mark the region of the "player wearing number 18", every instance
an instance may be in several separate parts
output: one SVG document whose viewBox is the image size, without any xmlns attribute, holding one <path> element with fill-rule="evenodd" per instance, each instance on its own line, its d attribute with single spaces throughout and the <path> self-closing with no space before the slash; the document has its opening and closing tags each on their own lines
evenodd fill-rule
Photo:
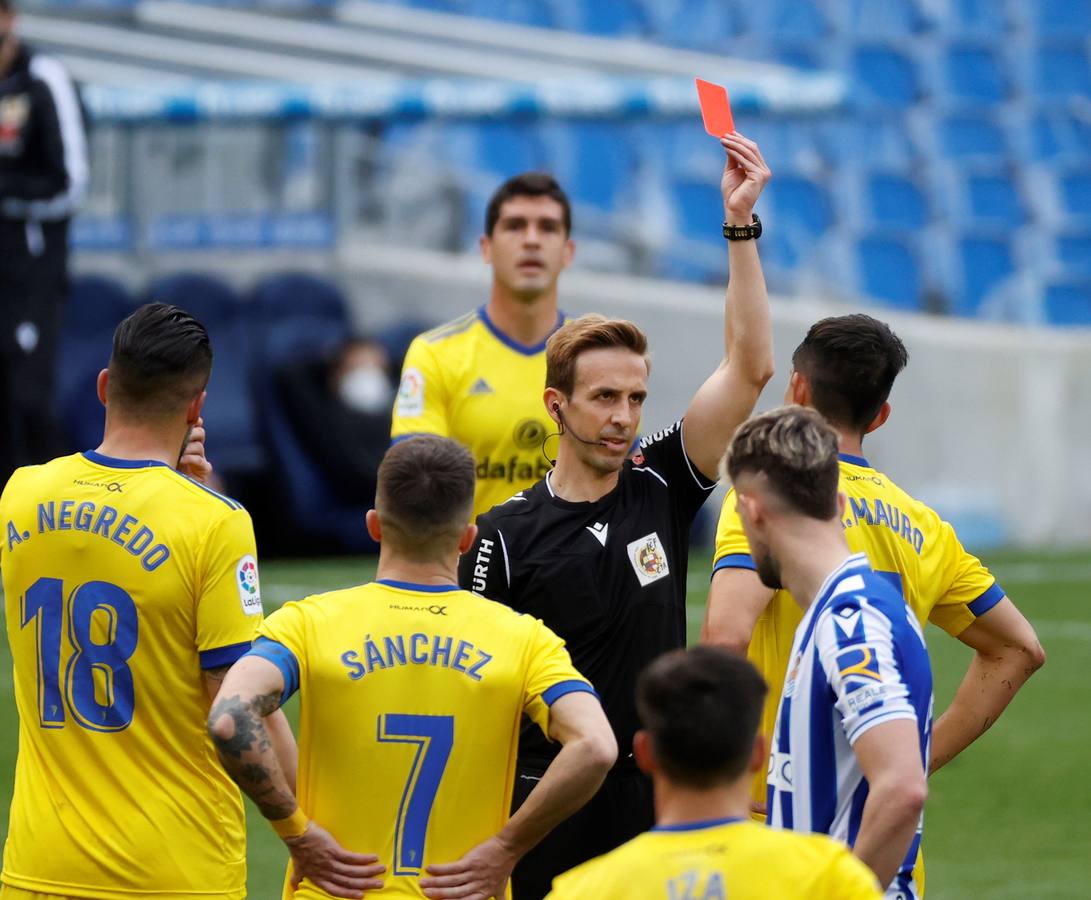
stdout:
<svg viewBox="0 0 1091 900">
<path fill-rule="evenodd" d="M 4 900 L 40 895 L 105 899 L 245 896 L 245 833 L 241 796 L 219 764 L 202 727 L 219 678 L 249 648 L 262 617 L 251 520 L 240 505 L 176 471 L 181 451 L 197 427 L 213 358 L 207 332 L 192 316 L 170 305 L 143 306 L 117 327 L 108 369 L 99 374 L 98 395 L 106 406 L 106 428 L 100 448 L 15 471 L 0 499 L 0 563 L 21 733 L 0 893 Z M 286 723 L 280 715 L 268 727 L 290 767 L 293 750 Z"/>
<path fill-rule="evenodd" d="M 376 508 L 368 513 L 368 532 L 381 544 L 376 582 L 287 604 L 268 619 L 253 650 L 230 670 L 209 717 L 210 730 L 228 770 L 290 846 L 293 875 L 284 897 L 358 896 L 360 890 L 382 887 L 384 896 L 474 898 L 507 897 L 505 884 L 515 862 L 548 831 L 590 799 L 616 758 L 616 743 L 601 705 L 588 682 L 575 670 L 561 640 L 536 619 L 457 588 L 457 556 L 469 548 L 477 531 L 470 521 L 475 483 L 474 463 L 469 451 L 450 439 L 424 435 L 394 445 L 379 468 Z M 260 715 L 283 702 L 298 689 L 301 699 L 299 805 L 265 744 Z M 520 809 L 509 818 L 520 724 L 524 713 L 562 749 Z"/>
</svg>

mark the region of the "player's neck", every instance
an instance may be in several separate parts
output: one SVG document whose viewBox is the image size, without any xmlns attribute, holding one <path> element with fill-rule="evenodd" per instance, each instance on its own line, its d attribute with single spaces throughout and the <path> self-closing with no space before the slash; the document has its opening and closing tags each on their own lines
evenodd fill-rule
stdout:
<svg viewBox="0 0 1091 900">
<path fill-rule="evenodd" d="M 750 807 L 750 778 L 740 779 L 734 783 L 706 789 L 697 789 L 675 784 L 660 776 L 654 779 L 654 792 L 657 827 L 674 826 L 732 818 L 748 818 Z"/>
<path fill-rule="evenodd" d="M 610 493 L 617 486 L 619 474 L 617 471 L 604 473 L 586 466 L 573 454 L 567 454 L 563 445 L 558 448 L 558 457 L 554 468 L 549 477 L 549 485 L 554 495 L 567 502 L 595 502 Z"/>
<path fill-rule="evenodd" d="M 383 545 L 380 543 L 380 556 L 375 578 L 379 580 L 395 581 L 409 584 L 433 586 L 458 585 L 457 566 L 457 556 L 449 560 L 422 563 L 404 559 L 388 552 L 384 553 Z"/>
<path fill-rule="evenodd" d="M 531 300 L 520 299 L 513 296 L 501 285 L 494 280 L 490 298 L 486 308 L 488 316 L 495 327 L 508 338 L 524 346 L 533 347 L 542 344 L 555 328 L 558 316 L 556 283 L 547 291 Z"/>
<path fill-rule="evenodd" d="M 97 449 L 98 453 L 110 458 L 126 460 L 152 460 L 162 462 L 173 468 L 178 464 L 188 428 L 149 428 L 145 425 L 126 422 L 108 415 L 103 440 Z"/>
<path fill-rule="evenodd" d="M 862 435 L 846 432 L 838 429 L 838 444 L 840 453 L 847 454 L 859 457 L 863 457 L 863 439 Z"/>
<path fill-rule="evenodd" d="M 824 522 L 808 519 L 799 519 L 783 531 L 775 554 L 781 563 L 781 580 L 803 610 L 807 610 L 814 601 L 821 587 L 830 574 L 850 556 L 851 552 L 845 540 L 840 521 Z"/>
</svg>

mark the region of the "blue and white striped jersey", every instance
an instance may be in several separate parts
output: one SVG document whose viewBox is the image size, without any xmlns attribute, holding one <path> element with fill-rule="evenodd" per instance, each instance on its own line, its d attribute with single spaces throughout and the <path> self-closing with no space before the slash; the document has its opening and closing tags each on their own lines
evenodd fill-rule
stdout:
<svg viewBox="0 0 1091 900">
<path fill-rule="evenodd" d="M 780 702 L 768 773 L 768 822 L 773 826 L 797 831 L 826 833 L 853 846 L 858 832 L 869 788 L 852 750 L 855 741 L 871 727 L 899 718 L 917 721 L 922 761 L 927 767 L 933 702 L 931 669 L 921 627 L 912 612 L 890 581 L 873 572 L 864 553 L 849 556 L 826 580 L 795 633 L 788 674 Z M 919 896 L 911 876 L 920 840 L 920 828 L 897 877 L 887 891 L 887 897 L 911 900 Z"/>
</svg>

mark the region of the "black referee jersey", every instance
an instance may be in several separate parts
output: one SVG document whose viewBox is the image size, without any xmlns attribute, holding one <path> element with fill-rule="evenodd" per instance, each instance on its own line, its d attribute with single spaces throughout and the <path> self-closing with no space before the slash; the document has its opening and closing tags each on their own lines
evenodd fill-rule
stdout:
<svg viewBox="0 0 1091 900">
<path fill-rule="evenodd" d="M 639 671 L 662 652 L 684 646 L 686 637 L 685 605 L 690 526 L 714 485 L 691 463 L 683 447 L 681 421 L 670 427 L 641 440 L 637 454 L 625 463 L 614 490 L 595 502 L 569 502 L 555 495 L 547 478 L 478 517 L 478 540 L 460 559 L 459 582 L 465 588 L 540 619 L 565 641 L 576 668 L 593 684 L 603 703 L 619 744 L 619 765 L 631 765 L 632 739 L 638 726 L 633 695 Z M 520 742 L 519 763 L 548 764 L 559 748 L 525 722 Z"/>
</svg>

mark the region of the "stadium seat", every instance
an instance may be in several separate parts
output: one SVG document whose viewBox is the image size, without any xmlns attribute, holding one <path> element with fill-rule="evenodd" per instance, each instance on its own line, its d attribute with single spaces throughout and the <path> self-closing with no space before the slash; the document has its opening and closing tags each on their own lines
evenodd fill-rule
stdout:
<svg viewBox="0 0 1091 900">
<path fill-rule="evenodd" d="M 857 47 L 852 54 L 850 73 L 852 93 L 861 103 L 901 108 L 916 102 L 921 97 L 921 90 L 914 62 L 908 55 L 889 45 L 870 44 Z"/>
<path fill-rule="evenodd" d="M 623 124 L 598 121 L 578 121 L 544 126 L 542 136 L 550 155 L 551 168 L 575 205 L 585 204 L 601 210 L 614 210 L 622 191 L 633 183 L 637 167 L 636 142 Z"/>
<path fill-rule="evenodd" d="M 1063 213 L 1070 219 L 1086 219 L 1091 218 L 1091 169 L 1085 168 L 1078 168 L 1070 171 L 1060 173 L 1058 177 L 1058 192 Z"/>
<path fill-rule="evenodd" d="M 755 36 L 767 38 L 772 42 L 783 42 L 790 43 L 822 40 L 831 33 L 831 26 L 821 6 L 810 0 L 766 0 L 760 3 L 748 4 L 743 13 L 749 31 Z"/>
<path fill-rule="evenodd" d="M 1010 173 L 995 173 L 991 174 L 970 174 L 965 177 L 965 187 L 968 213 L 971 219 L 977 223 L 1001 225 L 1009 227 L 1017 227 L 1025 223 L 1027 215 L 1019 184 Z"/>
<path fill-rule="evenodd" d="M 777 176 L 771 181 L 767 190 L 769 201 L 776 212 L 778 227 L 786 227 L 796 231 L 802 231 L 814 237 L 820 236 L 833 225 L 834 215 L 831 202 L 826 190 L 820 183 L 798 174 L 782 174 L 778 172 Z"/>
<path fill-rule="evenodd" d="M 947 31 L 959 34 L 969 34 L 1000 38 L 1010 30 L 1012 24 L 1007 4 L 993 0 L 948 0 L 946 7 L 946 15 L 936 17 L 936 24 Z"/>
<path fill-rule="evenodd" d="M 676 219 L 682 236 L 689 239 L 716 244 L 720 244 L 724 241 L 718 227 L 713 224 L 722 219 L 723 204 L 718 185 L 709 181 L 681 180 L 672 184 L 671 194 L 675 205 Z"/>
<path fill-rule="evenodd" d="M 343 505 L 338 499 L 335 485 L 331 485 L 314 465 L 296 435 L 281 402 L 276 380 L 278 370 L 284 363 L 323 356 L 349 337 L 345 324 L 324 318 L 298 316 L 275 323 L 264 335 L 261 348 L 261 366 L 255 369 L 255 393 L 261 426 L 275 471 L 291 473 L 291 477 L 275 479 L 284 513 L 281 519 L 282 528 L 299 531 L 293 537 L 293 546 L 313 551 L 367 552 L 376 549 L 364 527 L 365 509 Z"/>
<path fill-rule="evenodd" d="M 1030 126 L 1031 134 L 1027 152 L 1033 160 L 1091 159 L 1091 122 L 1087 118 L 1067 109 L 1052 108 L 1039 111 L 1034 117 Z"/>
<path fill-rule="evenodd" d="M 1010 242 L 1005 236 L 989 234 L 968 234 L 958 238 L 958 259 L 961 271 L 961 282 L 952 296 L 952 313 L 965 316 L 974 316 L 978 314 L 982 302 L 993 289 L 1014 273 L 1015 269 Z"/>
<path fill-rule="evenodd" d="M 267 326 L 282 319 L 304 316 L 330 320 L 348 325 L 349 317 L 344 296 L 336 286 L 323 278 L 307 273 L 295 272 L 268 276 L 263 279 L 252 289 L 248 314 L 255 324 Z"/>
<path fill-rule="evenodd" d="M 228 482 L 229 491 L 233 477 L 260 471 L 266 460 L 258 434 L 249 376 L 252 347 L 252 326 L 244 316 L 242 302 L 232 288 L 218 278 L 198 273 L 182 273 L 158 279 L 149 286 L 145 295 L 145 300 L 171 303 L 189 311 L 207 327 L 213 345 L 214 363 L 203 414 L 208 432 L 207 449 L 209 459 Z"/>
<path fill-rule="evenodd" d="M 923 227 L 929 219 L 929 210 L 925 196 L 918 184 L 909 177 L 895 173 L 874 173 L 866 178 L 866 194 L 867 212 L 872 223 L 879 226 L 906 230 Z"/>
<path fill-rule="evenodd" d="M 939 124 L 939 148 L 944 156 L 954 159 L 1004 159 L 1008 152 L 1007 139 L 998 121 L 982 114 L 964 113 L 957 113 L 944 117 Z"/>
<path fill-rule="evenodd" d="M 958 100 L 976 103 L 998 103 L 1008 98 L 1009 87 L 1000 61 L 994 49 L 986 45 L 961 43 L 948 48 L 944 58 L 945 86 L 950 96 Z"/>
<path fill-rule="evenodd" d="M 648 33 L 649 25 L 644 6 L 637 0 L 610 0 L 610 2 L 582 2 L 562 5 L 556 11 L 556 25 L 564 29 L 597 35 L 619 37 L 643 37 Z M 573 14 L 565 15 L 570 9 Z"/>
<path fill-rule="evenodd" d="M 866 237 L 857 243 L 857 252 L 860 288 L 862 293 L 895 308 L 915 311 L 921 309 L 923 294 L 923 277 L 917 257 L 908 239 L 897 236 Z"/>
<path fill-rule="evenodd" d="M 1064 100 L 1087 97 L 1091 92 L 1091 66 L 1088 59 L 1088 51 L 1085 43 L 1042 44 L 1036 50 L 1034 64 L 1034 89 L 1041 100 Z"/>
<path fill-rule="evenodd" d="M 516 24 L 538 27 L 556 27 L 557 23 L 553 14 L 552 5 L 548 0 L 469 0 L 463 11 L 470 15 Z"/>
<path fill-rule="evenodd" d="M 1091 232 L 1087 231 L 1061 233 L 1055 236 L 1055 257 L 1066 272 L 1087 276 L 1091 276 Z"/>
<path fill-rule="evenodd" d="M 472 126 L 476 140 L 476 167 L 487 172 L 500 179 L 505 179 L 521 172 L 546 168 L 547 154 L 536 123 L 514 121 L 491 121 Z"/>
<path fill-rule="evenodd" d="M 744 27 L 744 18 L 738 6 L 717 0 L 676 0 L 670 4 L 648 0 L 645 6 L 652 38 L 657 41 L 672 45 L 723 52 L 726 42 L 737 35 Z"/>
<path fill-rule="evenodd" d="M 1038 33 L 1044 36 L 1070 37 L 1091 34 L 1091 0 L 1034 0 L 1034 2 L 1026 4 L 1026 10 L 1030 12 L 1031 23 Z"/>
<path fill-rule="evenodd" d="M 836 117 L 827 122 L 820 122 L 815 124 L 817 152 L 832 169 L 847 167 L 857 168 L 895 167 L 903 168 L 915 161 L 916 153 L 902 116 L 886 111 L 869 114 L 853 111 L 850 115 Z"/>
<path fill-rule="evenodd" d="M 844 30 L 851 34 L 865 36 L 869 38 L 906 36 L 921 30 L 927 23 L 916 0 L 840 0 L 832 6 L 840 11 Z"/>
<path fill-rule="evenodd" d="M 1064 325 L 1091 326 L 1091 280 L 1083 278 L 1058 281 L 1046 285 L 1043 301 L 1044 314 L 1049 324 Z"/>
</svg>

